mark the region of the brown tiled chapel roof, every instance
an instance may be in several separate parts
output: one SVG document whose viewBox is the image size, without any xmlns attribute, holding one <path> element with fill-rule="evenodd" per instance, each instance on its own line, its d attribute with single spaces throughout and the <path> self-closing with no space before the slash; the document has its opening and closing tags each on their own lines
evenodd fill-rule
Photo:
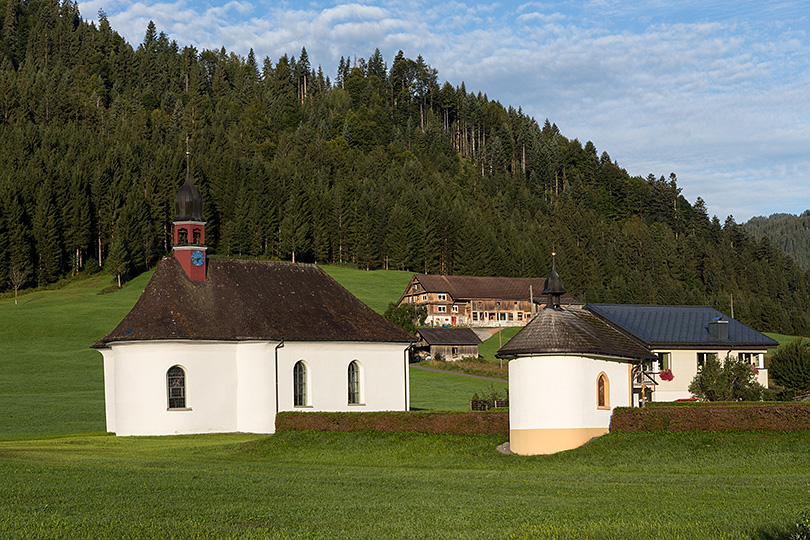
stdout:
<svg viewBox="0 0 810 540">
<path fill-rule="evenodd" d="M 368 307 L 316 266 L 289 263 L 218 259 L 209 259 L 206 282 L 191 281 L 175 257 L 164 257 L 137 303 L 113 331 L 92 346 L 102 348 L 113 342 L 172 339 L 209 340 L 289 340 L 407 342 L 414 341 L 410 335 Z"/>
</svg>

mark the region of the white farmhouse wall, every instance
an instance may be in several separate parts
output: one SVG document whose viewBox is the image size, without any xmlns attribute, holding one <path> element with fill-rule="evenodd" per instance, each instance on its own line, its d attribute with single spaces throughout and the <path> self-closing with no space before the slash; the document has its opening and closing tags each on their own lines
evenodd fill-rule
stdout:
<svg viewBox="0 0 810 540">
<path fill-rule="evenodd" d="M 278 404 L 280 410 L 356 411 L 408 410 L 409 402 L 407 345 L 386 343 L 328 342 L 287 342 L 276 350 L 277 342 L 255 342 L 155 341 L 151 342 L 118 342 L 103 350 L 107 430 L 120 435 L 162 435 L 225 432 L 273 433 L 275 429 L 276 399 L 276 353 L 278 357 Z M 186 410 L 168 409 L 167 371 L 177 364 L 185 370 Z M 309 408 L 293 408 L 293 364 L 302 359 L 308 367 Z M 354 360 L 360 365 L 361 385 L 361 405 L 348 405 L 348 364 Z"/>
<path fill-rule="evenodd" d="M 692 394 L 687 390 L 697 373 L 697 353 L 715 353 L 722 362 L 728 354 L 736 355 L 736 351 L 720 350 L 707 348 L 702 349 L 677 350 L 665 349 L 655 350 L 656 353 L 665 352 L 670 352 L 671 369 L 675 379 L 671 381 L 664 381 L 656 377 L 658 383 L 652 395 L 652 401 L 672 401 L 691 398 Z M 760 368 L 757 377 L 757 381 L 766 388 L 768 387 L 768 379 L 767 370 Z M 748 350 L 744 352 L 759 352 L 759 367 L 763 366 L 763 356 L 765 351 Z"/>
<path fill-rule="evenodd" d="M 613 407 L 629 406 L 631 401 L 630 363 L 574 355 L 573 356 L 537 356 L 513 359 L 509 363 L 510 399 L 510 449 L 517 454 L 546 454 L 577 447 L 594 437 L 608 432 Z M 598 409 L 597 404 L 597 377 L 604 372 L 609 380 L 609 409 Z"/>
</svg>

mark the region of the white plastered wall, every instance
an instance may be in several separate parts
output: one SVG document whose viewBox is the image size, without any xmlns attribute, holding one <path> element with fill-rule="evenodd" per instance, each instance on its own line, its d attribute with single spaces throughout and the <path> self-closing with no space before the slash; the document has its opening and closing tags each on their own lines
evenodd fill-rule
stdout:
<svg viewBox="0 0 810 540">
<path fill-rule="evenodd" d="M 510 409 L 510 429 L 560 429 L 605 428 L 609 427 L 613 407 L 630 405 L 630 386 L 628 364 L 623 362 L 604 360 L 581 356 L 533 356 L 509 361 Z M 597 409 L 597 378 L 603 371 L 609 378 L 609 409 Z"/>
<path fill-rule="evenodd" d="M 408 396 L 407 345 L 394 343 L 357 342 L 287 342 L 279 350 L 279 410 L 360 411 L 409 410 Z M 295 407 L 293 403 L 293 367 L 301 359 L 307 367 L 307 407 Z M 348 405 L 348 367 L 351 361 L 357 361 L 360 367 L 360 385 L 361 405 Z"/>
<path fill-rule="evenodd" d="M 287 342 L 277 349 L 278 342 L 259 342 L 156 341 L 115 343 L 103 350 L 107 430 L 120 435 L 162 435 L 222 432 L 274 433 L 275 429 L 276 395 L 276 354 L 278 354 L 279 410 L 352 411 L 408 410 L 407 345 L 387 343 L 327 342 Z M 166 372 L 176 364 L 185 370 L 186 410 L 168 410 Z M 308 368 L 310 407 L 300 409 L 292 406 L 292 368 L 298 359 L 304 360 Z M 359 362 L 361 377 L 361 405 L 348 405 L 348 365 L 353 359 Z"/>
<path fill-rule="evenodd" d="M 657 385 L 652 395 L 652 401 L 672 401 L 693 397 L 687 389 L 697 374 L 697 353 L 715 353 L 722 362 L 728 354 L 735 356 L 738 351 L 721 350 L 706 348 L 704 349 L 693 349 L 677 350 L 665 349 L 655 350 L 656 353 L 665 352 L 670 353 L 671 370 L 674 376 L 673 381 L 664 381 L 656 376 Z M 767 370 L 759 369 L 757 379 L 760 384 L 767 388 L 768 384 Z M 754 352 L 759 354 L 759 365 L 763 366 L 763 356 L 766 351 L 751 349 L 743 352 Z"/>
</svg>

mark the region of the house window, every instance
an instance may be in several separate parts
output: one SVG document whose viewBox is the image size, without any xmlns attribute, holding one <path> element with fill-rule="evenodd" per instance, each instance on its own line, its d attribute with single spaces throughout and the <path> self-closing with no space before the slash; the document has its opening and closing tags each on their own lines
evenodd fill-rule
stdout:
<svg viewBox="0 0 810 540">
<path fill-rule="evenodd" d="M 303 407 L 307 405 L 308 398 L 307 393 L 307 368 L 303 361 L 298 361 L 294 366 L 293 373 L 294 407 Z"/>
<path fill-rule="evenodd" d="M 667 352 L 663 352 L 659 353 L 655 353 L 658 358 L 658 371 L 663 371 L 671 368 L 671 353 Z"/>
<path fill-rule="evenodd" d="M 422 296 L 422 301 L 427 301 L 427 296 L 428 295 L 424 294 Z"/>
<path fill-rule="evenodd" d="M 759 360 L 760 356 L 759 353 L 741 352 L 737 354 L 738 359 L 747 363 L 752 366 L 756 367 L 760 367 Z"/>
<path fill-rule="evenodd" d="M 514 319 L 514 313 L 512 312 L 508 312 L 508 319 L 509 321 L 513 321 Z"/>
<path fill-rule="evenodd" d="M 517 315 L 517 319 L 518 321 L 522 321 L 523 319 L 523 312 L 518 312 Z"/>
<path fill-rule="evenodd" d="M 525 320 L 527 321 L 531 319 L 531 315 L 530 313 L 526 313 L 525 316 Z"/>
<path fill-rule="evenodd" d="M 597 409 L 610 409 L 609 396 L 609 380 L 606 374 L 602 371 L 597 378 Z"/>
<path fill-rule="evenodd" d="M 506 319 L 506 313 L 501 312 L 501 313 L 497 314 L 499 315 L 499 320 L 501 321 L 505 321 Z"/>
<path fill-rule="evenodd" d="M 360 368 L 358 363 L 356 360 L 351 362 L 348 367 L 348 404 L 352 405 L 361 404 L 360 391 Z"/>
<path fill-rule="evenodd" d="M 712 359 L 717 359 L 717 353 L 710 353 L 702 352 L 697 354 L 697 372 L 701 372 L 707 360 Z"/>
<path fill-rule="evenodd" d="M 413 289 L 412 287 L 413 292 L 418 292 L 419 290 L 419 284 L 415 283 L 414 285 L 413 283 Z"/>
<path fill-rule="evenodd" d="M 459 348 L 457 347 L 452 347 L 451 350 L 451 355 L 454 357 L 458 356 L 459 352 Z"/>
<path fill-rule="evenodd" d="M 441 301 L 446 301 L 447 299 L 447 295 L 444 293 L 439 293 L 437 296 L 438 300 Z"/>
<path fill-rule="evenodd" d="M 478 312 L 472 312 L 472 320 L 474 321 L 478 321 Z"/>
<path fill-rule="evenodd" d="M 167 382 L 168 404 L 168 409 L 186 409 L 185 374 L 184 370 L 179 366 L 172 366 L 167 372 Z"/>
<path fill-rule="evenodd" d="M 452 307 L 452 311 L 453 313 L 457 313 L 458 311 L 458 307 L 457 305 L 453 305 Z"/>
<path fill-rule="evenodd" d="M 437 306 L 437 312 L 441 313 L 445 313 L 446 311 L 446 306 Z"/>
</svg>

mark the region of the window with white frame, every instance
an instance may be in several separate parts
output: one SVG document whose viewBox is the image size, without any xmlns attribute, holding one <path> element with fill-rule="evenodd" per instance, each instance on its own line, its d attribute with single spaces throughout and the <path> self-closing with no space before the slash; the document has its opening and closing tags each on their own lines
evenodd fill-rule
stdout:
<svg viewBox="0 0 810 540">
<path fill-rule="evenodd" d="M 303 361 L 298 361 L 294 366 L 293 373 L 294 407 L 303 407 L 307 405 L 308 398 L 307 391 L 307 368 Z"/>
<path fill-rule="evenodd" d="M 453 305 L 451 309 L 453 313 L 457 313 L 459 310 L 457 305 Z"/>
<path fill-rule="evenodd" d="M 472 320 L 474 321 L 478 321 L 478 312 L 472 312 Z"/>
<path fill-rule="evenodd" d="M 437 306 L 437 312 L 441 313 L 445 313 L 446 311 L 446 306 L 442 306 Z"/>
<path fill-rule="evenodd" d="M 609 380 L 606 374 L 603 372 L 597 376 L 597 409 L 610 409 L 609 392 Z"/>
<path fill-rule="evenodd" d="M 707 360 L 712 359 L 717 359 L 717 353 L 709 352 L 698 352 L 697 355 L 697 372 L 701 372 Z"/>
<path fill-rule="evenodd" d="M 738 352 L 737 355 L 738 359 L 747 363 L 755 367 L 760 367 L 760 353 L 744 352 Z"/>
<path fill-rule="evenodd" d="M 663 371 L 671 368 L 671 353 L 667 352 L 660 352 L 656 353 L 658 366 L 658 371 Z"/>
<path fill-rule="evenodd" d="M 185 372 L 182 367 L 176 365 L 167 370 L 167 383 L 168 405 L 168 409 L 186 409 L 186 395 Z"/>
<path fill-rule="evenodd" d="M 438 300 L 441 301 L 446 301 L 447 299 L 447 294 L 445 293 L 438 293 L 437 296 Z"/>
<path fill-rule="evenodd" d="M 353 405 L 361 404 L 360 387 L 360 367 L 357 361 L 353 360 L 348 367 L 348 404 Z"/>
</svg>

